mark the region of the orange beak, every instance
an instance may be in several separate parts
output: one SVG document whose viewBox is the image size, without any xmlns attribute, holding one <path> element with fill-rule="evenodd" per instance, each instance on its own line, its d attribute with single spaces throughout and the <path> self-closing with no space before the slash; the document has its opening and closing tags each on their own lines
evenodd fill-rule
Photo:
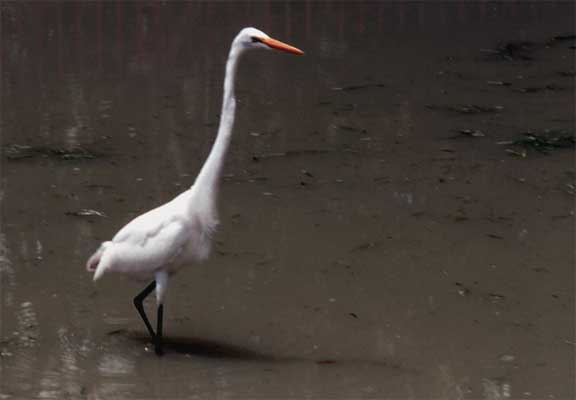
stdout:
<svg viewBox="0 0 576 400">
<path fill-rule="evenodd" d="M 257 37 L 257 40 L 267 45 L 271 48 L 279 50 L 298 55 L 303 55 L 304 53 L 303 51 L 297 48 L 287 44 L 275 39 L 269 38 L 265 38 Z"/>
</svg>

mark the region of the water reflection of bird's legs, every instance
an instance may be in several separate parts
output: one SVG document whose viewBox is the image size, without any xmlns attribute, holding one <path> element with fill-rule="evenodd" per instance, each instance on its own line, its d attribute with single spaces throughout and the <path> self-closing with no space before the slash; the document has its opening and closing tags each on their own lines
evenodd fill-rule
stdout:
<svg viewBox="0 0 576 400">
<path fill-rule="evenodd" d="M 148 319 L 144 309 L 143 303 L 145 299 L 156 287 L 156 281 L 152 281 L 149 285 L 144 288 L 138 295 L 134 297 L 133 302 L 147 329 L 154 342 L 155 346 L 155 351 L 157 355 L 161 355 L 162 351 L 161 347 L 162 341 L 163 319 L 163 304 L 159 304 L 157 312 L 157 329 L 155 333 Z"/>
</svg>

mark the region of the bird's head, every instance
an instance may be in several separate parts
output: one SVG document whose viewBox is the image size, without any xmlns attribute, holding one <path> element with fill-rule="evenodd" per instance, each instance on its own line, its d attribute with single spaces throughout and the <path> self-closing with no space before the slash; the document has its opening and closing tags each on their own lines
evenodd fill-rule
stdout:
<svg viewBox="0 0 576 400">
<path fill-rule="evenodd" d="M 303 51 L 297 48 L 270 37 L 265 33 L 255 28 L 249 27 L 251 28 L 245 28 L 239 33 L 234 42 L 243 49 L 259 49 L 278 50 L 299 55 L 304 55 Z"/>
</svg>

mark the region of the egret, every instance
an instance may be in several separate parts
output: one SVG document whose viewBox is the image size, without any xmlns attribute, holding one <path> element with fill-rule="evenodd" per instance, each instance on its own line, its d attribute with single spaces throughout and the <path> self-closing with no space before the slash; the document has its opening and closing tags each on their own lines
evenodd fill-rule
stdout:
<svg viewBox="0 0 576 400">
<path fill-rule="evenodd" d="M 219 222 L 216 205 L 219 181 L 225 157 L 231 138 L 234 123 L 236 103 L 234 90 L 238 61 L 244 52 L 251 49 L 273 49 L 299 55 L 304 54 L 301 50 L 270 37 L 260 30 L 253 28 L 243 28 L 232 42 L 227 61 L 225 71 L 222 108 L 217 136 L 211 150 L 194 183 L 191 187 L 168 202 L 135 218 L 117 232 L 112 240 L 103 242 L 98 249 L 89 259 L 86 266 L 87 270 L 93 273 L 93 279 L 98 280 L 106 272 L 117 272 L 152 281 L 134 298 L 133 302 L 153 341 L 156 354 L 162 355 L 164 299 L 169 278 L 183 266 L 204 260 L 209 256 L 213 234 Z M 157 315 L 155 331 L 146 314 L 143 304 L 146 297 L 154 290 L 156 295 Z"/>
</svg>

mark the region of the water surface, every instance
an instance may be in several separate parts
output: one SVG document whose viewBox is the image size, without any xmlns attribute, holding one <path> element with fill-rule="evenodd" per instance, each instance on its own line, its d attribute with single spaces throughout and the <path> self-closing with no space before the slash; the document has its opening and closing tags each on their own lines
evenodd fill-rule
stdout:
<svg viewBox="0 0 576 400">
<path fill-rule="evenodd" d="M 546 154 L 511 143 L 527 132 L 573 130 L 574 120 L 574 6 L 568 2 L 261 2 L 2 2 L 2 219 L 0 257 L 2 278 L 1 397 L 61 399 L 364 398 L 393 399 L 574 399 L 574 150 L 554 148 Z M 232 37 L 244 26 L 255 26 L 306 51 L 305 58 L 267 52 L 253 52 L 243 59 L 238 76 L 238 118 L 222 184 L 221 222 L 212 260 L 184 270 L 171 283 L 166 306 L 166 356 L 156 358 L 131 300 L 144 284 L 112 275 L 94 285 L 83 266 L 91 253 L 131 218 L 172 198 L 191 184 L 210 149 L 218 124 L 224 63 Z"/>
</svg>

